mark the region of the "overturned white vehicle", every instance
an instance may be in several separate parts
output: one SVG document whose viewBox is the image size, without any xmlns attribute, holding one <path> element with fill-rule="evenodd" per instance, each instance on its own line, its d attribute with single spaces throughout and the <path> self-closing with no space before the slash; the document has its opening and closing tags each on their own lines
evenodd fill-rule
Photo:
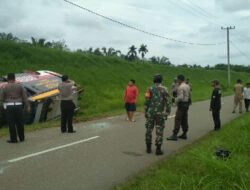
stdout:
<svg viewBox="0 0 250 190">
<path fill-rule="evenodd" d="M 28 71 L 30 72 L 25 72 L 16 74 L 16 81 L 18 82 L 26 89 L 31 109 L 30 113 L 25 113 L 25 122 L 29 124 L 39 122 L 45 122 L 45 121 L 57 118 L 60 116 L 60 102 L 59 97 L 58 84 L 61 83 L 61 79 L 62 75 L 51 71 L 40 71 L 32 72 Z M 76 110 L 79 109 L 78 101 L 80 97 L 82 90 L 79 86 L 75 85 L 77 87 L 73 89 L 74 94 L 73 95 L 74 99 L 73 100 L 76 106 Z M 0 127 L 5 124 L 5 120 L 4 111 L 3 107 L 0 107 Z M 0 78 L 0 91 L 7 83 L 6 76 Z"/>
</svg>

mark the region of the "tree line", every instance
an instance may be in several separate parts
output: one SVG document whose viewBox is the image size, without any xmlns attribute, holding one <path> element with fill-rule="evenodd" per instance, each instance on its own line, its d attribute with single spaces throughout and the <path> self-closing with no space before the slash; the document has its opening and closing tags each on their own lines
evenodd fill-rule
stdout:
<svg viewBox="0 0 250 190">
<path fill-rule="evenodd" d="M 157 64 L 172 65 L 168 57 L 162 56 L 164 57 L 158 57 L 154 56 L 148 59 L 145 58 L 145 56 L 149 51 L 147 45 L 143 44 L 138 48 L 134 45 L 133 45 L 128 48 L 128 53 L 124 54 L 119 50 L 117 50 L 111 47 L 94 48 L 90 47 L 89 49 L 85 50 L 81 49 L 77 49 L 76 52 L 86 54 L 91 54 L 99 56 L 108 56 L 117 57 L 130 61 L 136 61 L 141 60 L 154 63 Z M 63 50 L 67 51 L 71 51 L 70 50 L 66 44 L 65 41 L 48 41 L 44 38 L 37 38 L 31 37 L 30 41 L 22 40 L 16 37 L 11 33 L 0 33 L 0 40 L 15 41 L 13 42 L 22 43 L 27 43 L 33 46 L 45 48 L 51 48 Z"/>
<path fill-rule="evenodd" d="M 5 41 L 12 41 L 18 43 L 24 43 L 29 44 L 33 46 L 48 48 L 51 48 L 63 50 L 69 50 L 69 49 L 66 44 L 65 41 L 50 41 L 52 42 L 45 40 L 47 39 L 42 38 L 36 39 L 38 38 L 31 37 L 31 39 L 30 41 L 22 40 L 16 37 L 11 33 L 0 33 L 0 40 Z"/>
<path fill-rule="evenodd" d="M 163 57 L 154 56 L 150 58 L 146 59 L 145 57 L 146 55 L 149 51 L 147 45 L 143 44 L 142 43 L 138 49 L 135 45 L 131 45 L 128 49 L 128 53 L 124 54 L 119 50 L 117 50 L 111 47 L 107 48 L 108 47 L 96 48 L 90 47 L 89 49 L 85 50 L 81 49 L 77 49 L 76 51 L 77 53 L 88 54 L 92 54 L 98 56 L 104 56 L 117 57 L 130 61 L 140 61 L 156 64 L 167 65 L 167 66 L 187 68 L 193 69 L 202 68 L 209 70 L 227 70 L 228 68 L 227 64 L 220 63 L 215 65 L 216 66 L 208 66 L 210 65 L 205 66 L 197 65 L 198 64 L 191 65 L 186 63 L 179 65 L 173 65 L 168 57 L 162 56 Z M 22 40 L 18 38 L 11 33 L 0 33 L 0 41 L 13 41 L 17 43 L 26 43 L 36 47 L 49 48 L 57 49 L 65 51 L 70 51 L 70 50 L 66 44 L 65 41 L 48 41 L 44 38 L 37 38 L 31 37 L 30 41 L 24 40 Z M 247 66 L 243 65 L 231 65 L 231 70 L 239 72 L 246 72 L 250 73 L 250 65 Z"/>
</svg>

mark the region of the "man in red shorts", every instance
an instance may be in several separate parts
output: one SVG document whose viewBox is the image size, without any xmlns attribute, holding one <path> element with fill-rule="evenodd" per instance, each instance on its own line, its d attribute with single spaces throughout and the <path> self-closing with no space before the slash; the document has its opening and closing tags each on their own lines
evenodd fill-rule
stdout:
<svg viewBox="0 0 250 190">
<path fill-rule="evenodd" d="M 127 119 L 128 121 L 132 121 L 135 122 L 134 115 L 135 110 L 136 112 L 136 105 L 138 93 L 138 90 L 136 86 L 135 85 L 135 80 L 133 79 L 132 78 L 129 82 L 129 83 L 125 90 L 124 94 L 124 98 L 125 106 L 127 113 Z"/>
</svg>

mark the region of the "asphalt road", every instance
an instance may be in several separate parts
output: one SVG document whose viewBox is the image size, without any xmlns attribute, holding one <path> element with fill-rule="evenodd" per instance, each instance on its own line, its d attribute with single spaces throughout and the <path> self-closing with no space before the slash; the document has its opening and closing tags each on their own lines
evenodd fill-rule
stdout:
<svg viewBox="0 0 250 190">
<path fill-rule="evenodd" d="M 73 134 L 61 134 L 59 128 L 46 129 L 25 134 L 27 139 L 25 143 L 11 144 L 6 143 L 7 138 L 0 138 L 0 189 L 5 190 L 103 190 L 111 189 L 113 186 L 125 181 L 129 178 L 158 161 L 165 158 L 187 145 L 195 141 L 213 130 L 213 126 L 211 114 L 208 110 L 209 106 L 209 100 L 192 104 L 189 113 L 189 120 L 190 130 L 188 136 L 188 140 L 180 140 L 176 142 L 165 141 L 163 146 L 164 156 L 155 156 L 155 154 L 146 154 L 145 150 L 144 137 L 145 131 L 144 124 L 145 120 L 142 114 L 136 114 L 136 123 L 127 122 L 124 115 L 97 120 L 75 125 L 77 133 Z M 238 114 L 231 114 L 233 97 L 223 98 L 222 123 L 226 123 L 240 115 Z M 170 136 L 173 126 L 175 109 L 173 109 L 171 115 L 172 117 L 166 122 L 165 137 Z"/>
</svg>

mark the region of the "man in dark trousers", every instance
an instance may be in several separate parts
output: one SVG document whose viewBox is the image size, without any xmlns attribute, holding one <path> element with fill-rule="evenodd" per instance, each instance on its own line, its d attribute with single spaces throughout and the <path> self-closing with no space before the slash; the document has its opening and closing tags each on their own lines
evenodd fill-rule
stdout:
<svg viewBox="0 0 250 190">
<path fill-rule="evenodd" d="M 6 116 L 7 121 L 9 126 L 10 139 L 6 142 L 11 143 L 18 143 L 17 134 L 21 143 L 25 140 L 24 129 L 24 117 L 23 112 L 25 107 L 28 108 L 28 112 L 30 109 L 28 103 L 28 101 L 25 89 L 18 83 L 16 82 L 14 73 L 10 73 L 7 77 L 8 82 L 4 88 L 3 89 L 1 94 L 0 95 L 0 102 L 3 102 L 3 106 L 5 110 Z"/>
<path fill-rule="evenodd" d="M 62 76 L 62 82 L 63 83 L 59 84 L 58 88 L 60 92 L 61 100 L 61 132 L 64 133 L 66 132 L 71 133 L 75 133 L 75 131 L 73 129 L 73 124 L 72 126 L 74 112 L 75 108 L 75 105 L 73 101 L 73 92 L 74 84 L 71 82 L 69 80 L 67 75 L 63 75 L 65 76 Z"/>
<path fill-rule="evenodd" d="M 167 138 L 167 140 L 171 140 L 176 141 L 178 140 L 178 138 L 183 139 L 187 139 L 188 125 L 188 112 L 190 104 L 190 86 L 185 83 L 185 79 L 184 75 L 178 75 L 177 80 L 177 82 L 179 85 L 177 89 L 177 96 L 176 100 L 177 108 L 175 119 L 175 121 L 173 133 L 170 137 Z M 179 136 L 177 137 L 177 136 L 179 132 L 181 126 L 182 128 L 183 133 Z"/>
<path fill-rule="evenodd" d="M 214 80 L 212 83 L 213 91 L 211 97 L 210 107 L 210 111 L 212 111 L 212 113 L 214 124 L 214 129 L 215 131 L 220 129 L 221 127 L 220 113 L 221 107 L 221 92 L 220 85 L 218 80 Z"/>
</svg>

